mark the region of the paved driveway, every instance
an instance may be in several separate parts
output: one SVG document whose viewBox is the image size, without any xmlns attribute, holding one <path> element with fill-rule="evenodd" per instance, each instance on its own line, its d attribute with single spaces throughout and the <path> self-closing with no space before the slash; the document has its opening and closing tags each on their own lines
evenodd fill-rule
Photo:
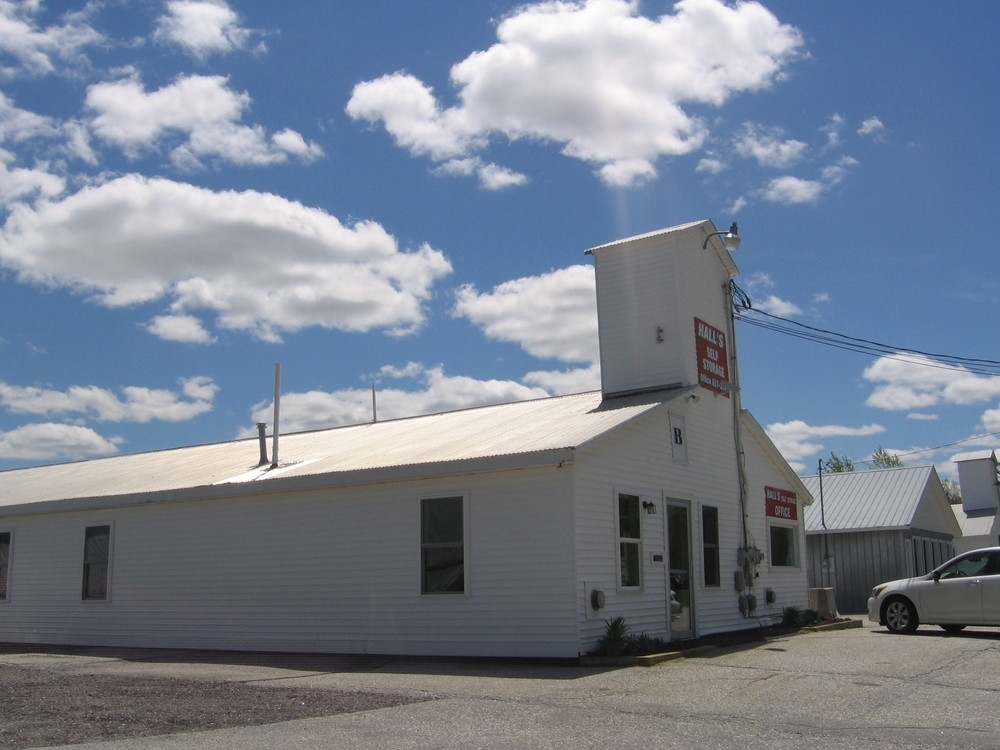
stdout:
<svg viewBox="0 0 1000 750">
<path fill-rule="evenodd" d="M 892 635 L 868 624 L 861 628 L 798 635 L 646 667 L 603 669 L 512 663 L 459 663 L 395 659 L 369 663 L 360 671 L 323 670 L 319 661 L 277 657 L 263 663 L 234 658 L 201 664 L 191 654 L 156 660 L 81 657 L 70 666 L 63 655 L 60 668 L 97 672 L 111 670 L 354 690 L 400 692 L 431 696 L 435 700 L 373 711 L 260 726 L 73 747 L 78 748 L 211 748 L 217 750 L 270 747 L 366 749 L 457 748 L 684 748 L 862 749 L 945 748 L 959 750 L 1000 747 L 1000 629 L 993 628 L 948 635 L 936 628 L 922 627 L 912 636 Z M 23 659 L 41 666 L 40 657 L 24 654 Z"/>
</svg>

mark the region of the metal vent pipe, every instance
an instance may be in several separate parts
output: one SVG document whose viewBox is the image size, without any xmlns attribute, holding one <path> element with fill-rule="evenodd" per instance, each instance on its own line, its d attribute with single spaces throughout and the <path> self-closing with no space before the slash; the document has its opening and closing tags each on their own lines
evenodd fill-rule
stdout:
<svg viewBox="0 0 1000 750">
<path fill-rule="evenodd" d="M 258 433 L 260 456 L 258 467 L 263 466 L 269 463 L 266 441 L 266 430 L 267 424 L 264 422 L 257 422 L 256 425 Z"/>
</svg>

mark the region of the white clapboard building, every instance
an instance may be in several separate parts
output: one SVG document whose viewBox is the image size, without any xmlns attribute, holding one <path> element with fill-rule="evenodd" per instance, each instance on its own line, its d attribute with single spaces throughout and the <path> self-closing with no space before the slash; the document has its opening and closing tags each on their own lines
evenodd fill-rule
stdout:
<svg viewBox="0 0 1000 750">
<path fill-rule="evenodd" d="M 674 640 L 743 629 L 781 619 L 783 607 L 808 605 L 803 506 L 811 497 L 755 420 L 740 405 L 731 308 L 730 280 L 737 272 L 722 236 L 710 221 L 699 221 L 593 248 L 600 328 L 602 391 L 279 436 L 281 457 L 267 455 L 268 441 L 252 439 L 0 472 L 0 641 L 24 643 L 354 653 L 575 658 L 593 648 L 611 617 L 623 616 L 633 632 Z"/>
</svg>

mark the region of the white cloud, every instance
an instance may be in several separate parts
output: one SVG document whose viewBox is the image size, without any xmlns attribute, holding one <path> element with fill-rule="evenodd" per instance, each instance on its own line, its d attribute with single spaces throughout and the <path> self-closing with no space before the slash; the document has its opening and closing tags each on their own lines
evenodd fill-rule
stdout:
<svg viewBox="0 0 1000 750">
<path fill-rule="evenodd" d="M 22 2 L 14 0 L 0 0 L 0 51 L 13 58 L 16 64 L 0 66 L 0 76 L 10 78 L 25 75 L 40 76 L 59 72 L 59 65 L 65 71 L 73 72 L 86 62 L 83 53 L 84 48 L 101 43 L 104 38 L 86 22 L 86 11 L 63 14 L 60 23 L 40 28 L 34 19 L 41 9 L 41 2 Z"/>
<path fill-rule="evenodd" d="M 445 162 L 433 170 L 435 174 L 461 176 L 478 175 L 481 187 L 488 190 L 501 190 L 509 187 L 525 185 L 528 181 L 527 176 L 492 163 L 485 163 L 477 157 L 452 159 Z"/>
<path fill-rule="evenodd" d="M 751 299 L 753 309 L 783 317 L 803 314 L 801 308 L 797 305 L 774 294 L 766 294 L 767 291 L 775 287 L 776 283 L 769 274 L 762 272 L 755 272 L 745 279 L 744 284 L 745 290 Z"/>
<path fill-rule="evenodd" d="M 545 390 L 506 380 L 479 380 L 467 377 L 446 375 L 440 365 L 428 368 L 412 362 L 400 371 L 395 370 L 392 377 L 410 377 L 416 379 L 418 387 L 412 390 L 400 388 L 376 388 L 377 415 L 379 421 L 485 405 L 503 403 L 549 396 Z M 281 394 L 281 431 L 288 432 L 325 428 L 339 425 L 364 423 L 372 420 L 372 394 L 369 388 L 329 392 L 317 391 Z M 273 403 L 260 403 L 253 408 L 253 420 L 267 422 L 273 417 Z M 256 430 L 247 427 L 241 434 L 245 436 L 256 434 Z"/>
<path fill-rule="evenodd" d="M 116 438 L 107 439 L 90 429 L 82 426 L 52 423 L 26 425 L 7 432 L 0 432 L 0 455 L 9 460 L 25 460 L 80 459 L 86 457 L 112 454 L 117 452 L 116 444 L 122 441 Z"/>
<path fill-rule="evenodd" d="M 984 412 L 981 418 L 981 424 L 985 432 L 990 433 L 995 433 L 1000 432 L 1000 407 L 993 409 L 989 409 Z"/>
<path fill-rule="evenodd" d="M 814 180 L 807 180 L 792 176 L 784 176 L 770 181 L 761 192 L 762 197 L 767 201 L 784 204 L 810 203 L 816 201 L 823 191 L 823 184 Z"/>
<path fill-rule="evenodd" d="M 154 335 L 164 340 L 186 343 L 205 344 L 212 343 L 216 340 L 205 328 L 199 319 L 190 315 L 165 315 L 155 317 L 147 326 L 147 330 Z"/>
<path fill-rule="evenodd" d="M 134 386 L 122 387 L 123 398 L 108 390 L 94 386 L 73 386 L 64 391 L 35 387 L 16 386 L 0 382 L 0 404 L 11 413 L 52 416 L 77 414 L 100 421 L 145 423 L 154 420 L 172 422 L 186 421 L 212 409 L 217 387 L 210 377 L 196 377 L 181 380 L 181 394 L 173 391 Z"/>
<path fill-rule="evenodd" d="M 782 317 L 788 317 L 801 314 L 802 310 L 796 305 L 775 295 L 769 295 L 762 300 L 753 299 L 753 308 L 774 315 Z"/>
<path fill-rule="evenodd" d="M 20 142 L 39 137 L 52 137 L 58 133 L 58 128 L 52 119 L 17 107 L 11 99 L 0 91 L 0 142 Z"/>
<path fill-rule="evenodd" d="M 450 70 L 460 103 L 451 109 L 438 102 L 432 89 L 411 75 L 401 72 L 357 84 L 345 111 L 353 118 L 383 124 L 399 146 L 439 161 L 468 157 L 487 146 L 490 136 L 497 133 L 509 139 L 530 138 L 563 144 L 563 154 L 595 164 L 602 179 L 611 185 L 629 185 L 654 177 L 658 158 L 689 153 L 701 147 L 707 136 L 706 124 L 683 109 L 688 104 L 720 105 L 736 94 L 770 87 L 803 46 L 799 31 L 781 23 L 761 5 L 752 1 L 730 6 L 716 0 L 680 0 L 672 12 L 652 19 L 641 15 L 637 0 L 580 0 L 576 2 L 550 0 L 520 7 L 498 24 L 496 45 L 470 55 Z"/>
<path fill-rule="evenodd" d="M 837 185 L 847 177 L 848 169 L 857 165 L 858 161 L 852 157 L 848 156 L 844 156 L 835 163 L 827 166 L 822 169 L 821 173 L 824 183 L 828 186 Z"/>
<path fill-rule="evenodd" d="M 195 58 L 203 59 L 214 53 L 228 53 L 245 47 L 251 39 L 252 33 L 238 24 L 239 17 L 223 0 L 168 0 L 167 13 L 158 18 L 153 38 L 159 41 L 178 45 Z"/>
<path fill-rule="evenodd" d="M 871 117 L 863 121 L 857 132 L 859 135 L 871 137 L 877 140 L 881 140 L 884 136 L 886 130 L 884 125 L 878 117 Z"/>
<path fill-rule="evenodd" d="M 63 178 L 52 174 L 42 169 L 10 168 L 0 160 L 0 206 L 4 206 L 16 200 L 29 196 L 38 195 L 49 198 L 60 195 L 65 190 L 65 182 Z"/>
<path fill-rule="evenodd" d="M 863 437 L 881 433 L 886 430 L 883 426 L 876 424 L 859 427 L 850 427 L 839 425 L 811 425 L 798 419 L 789 422 L 768 424 L 765 430 L 778 449 L 796 472 L 804 472 L 807 468 L 803 460 L 825 450 L 823 443 L 818 441 L 824 438 L 841 437 Z"/>
<path fill-rule="evenodd" d="M 836 113 L 830 117 L 829 123 L 820 130 L 827 136 L 826 148 L 835 148 L 839 146 L 841 141 L 841 135 L 845 122 L 845 118 L 841 115 Z"/>
<path fill-rule="evenodd" d="M 515 186 L 521 186 L 528 183 L 528 178 L 523 174 L 495 164 L 483 164 L 478 171 L 481 186 L 486 189 L 491 190 L 499 190 Z"/>
<path fill-rule="evenodd" d="M 943 364 L 923 355 L 897 354 L 881 357 L 863 371 L 864 379 L 877 384 L 875 388 L 866 401 L 867 406 L 896 411 L 922 409 L 940 404 L 967 405 L 988 401 L 1000 396 L 1000 376 L 983 376 L 970 373 L 966 368 Z"/>
<path fill-rule="evenodd" d="M 761 166 L 777 168 L 786 168 L 800 161 L 808 150 L 808 145 L 801 141 L 785 138 L 784 130 L 779 127 L 768 127 L 745 122 L 741 132 L 735 138 L 734 145 L 736 152 L 743 157 L 754 159 Z"/>
<path fill-rule="evenodd" d="M 23 281 L 90 292 L 97 303 L 112 307 L 167 300 L 174 320 L 153 322 L 153 331 L 177 334 L 178 316 L 192 315 L 196 311 L 214 311 L 218 327 L 249 332 L 266 341 L 280 341 L 280 333 L 315 326 L 350 331 L 384 329 L 397 335 L 412 332 L 424 323 L 423 303 L 430 297 L 434 282 L 451 272 L 451 264 L 441 252 L 425 245 L 411 251 L 401 251 L 394 238 L 375 222 L 359 221 L 347 227 L 330 214 L 273 195 L 254 192 L 216 192 L 173 181 L 129 175 L 101 185 L 89 187 L 58 202 L 43 201 L 34 207 L 15 205 L 0 236 L 0 264 L 17 271 Z"/>
<path fill-rule="evenodd" d="M 728 166 L 724 160 L 716 157 L 707 157 L 700 160 L 696 168 L 696 172 L 700 172 L 716 175 L 725 171 Z"/>
<path fill-rule="evenodd" d="M 570 362 L 595 362 L 599 359 L 595 286 L 593 267 L 587 265 L 576 265 L 537 276 L 517 279 L 503 283 L 487 293 L 481 293 L 469 284 L 458 290 L 455 313 L 482 327 L 488 337 L 515 343 L 532 355 Z"/>
<path fill-rule="evenodd" d="M 137 76 L 93 85 L 87 90 L 86 105 L 94 113 L 89 125 L 96 136 L 105 142 L 120 148 L 131 158 L 136 158 L 144 152 L 157 149 L 163 140 L 177 143 L 171 153 L 171 160 L 180 168 L 200 168 L 204 158 L 218 158 L 235 164 L 264 165 L 285 162 L 290 155 L 309 162 L 321 155 L 323 150 L 317 145 L 308 143 L 295 131 L 285 129 L 269 137 L 263 127 L 243 125 L 239 122 L 250 103 L 249 94 L 231 91 L 226 78 L 219 76 L 188 75 L 179 77 L 169 85 L 148 94 Z"/>
<path fill-rule="evenodd" d="M 554 395 L 560 395 L 580 393 L 601 389 L 600 365 L 595 363 L 588 367 L 557 371 L 535 371 L 527 373 L 522 379 L 524 383 L 542 388 Z"/>
</svg>

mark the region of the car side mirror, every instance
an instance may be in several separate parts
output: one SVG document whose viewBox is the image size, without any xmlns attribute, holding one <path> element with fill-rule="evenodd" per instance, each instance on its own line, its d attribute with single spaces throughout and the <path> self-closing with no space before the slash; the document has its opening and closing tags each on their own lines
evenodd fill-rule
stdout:
<svg viewBox="0 0 1000 750">
<path fill-rule="evenodd" d="M 941 573 L 939 571 L 935 571 L 934 573 L 933 571 L 932 577 L 934 581 L 939 581 L 941 577 Z"/>
</svg>

